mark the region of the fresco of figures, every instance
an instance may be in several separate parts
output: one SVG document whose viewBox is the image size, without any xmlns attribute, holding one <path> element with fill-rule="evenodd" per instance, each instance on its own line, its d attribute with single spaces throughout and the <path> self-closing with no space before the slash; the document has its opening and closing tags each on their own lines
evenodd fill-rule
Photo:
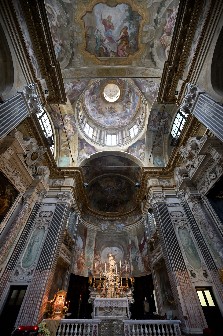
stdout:
<svg viewBox="0 0 223 336">
<path fill-rule="evenodd" d="M 69 4 L 64 4 L 63 2 L 55 0 L 47 0 L 45 3 L 48 19 L 49 24 L 54 47 L 55 55 L 57 59 L 60 63 L 60 65 L 63 69 L 67 65 L 70 59 L 72 51 L 72 47 L 71 40 L 73 36 L 72 31 L 70 28 L 71 23 L 71 19 L 67 12 L 71 9 L 70 8 Z"/>
<path fill-rule="evenodd" d="M 78 142 L 78 159 L 79 163 L 83 161 L 85 159 L 89 158 L 92 154 L 96 153 L 96 151 L 95 147 L 91 145 L 83 139 L 79 139 Z"/>
<path fill-rule="evenodd" d="M 90 53 L 98 57 L 104 57 L 108 58 L 113 57 L 120 57 L 124 58 L 136 52 L 138 48 L 139 29 L 141 17 L 137 12 L 133 11 L 131 7 L 127 4 L 119 4 L 114 7 L 111 7 L 105 4 L 100 3 L 95 5 L 92 11 L 85 14 L 83 18 L 85 28 L 86 44 L 86 50 Z"/>
<path fill-rule="evenodd" d="M 161 37 L 160 38 L 160 42 L 164 50 L 166 59 L 168 58 L 172 37 L 176 19 L 177 13 L 177 8 L 175 7 L 168 9 L 165 20 L 166 20 L 165 26 L 163 28 L 163 33 Z"/>
<path fill-rule="evenodd" d="M 141 160 L 142 161 L 144 161 L 145 157 L 145 139 L 140 140 L 136 141 L 133 145 L 129 146 L 127 152 L 132 155 Z"/>
<path fill-rule="evenodd" d="M 129 81 L 123 79 L 119 79 L 114 82 L 119 87 L 121 91 L 121 95 L 119 99 L 115 102 L 110 103 L 104 99 L 103 94 L 103 90 L 107 83 L 108 85 L 108 80 L 102 79 L 92 83 L 85 92 L 83 98 L 83 107 L 91 118 L 102 126 L 105 127 L 122 127 L 128 124 L 129 122 L 135 115 L 140 103 L 140 94 L 138 90 L 134 84 Z"/>
<path fill-rule="evenodd" d="M 87 79 L 74 79 L 76 80 L 72 80 L 72 82 L 68 82 L 64 84 L 66 93 L 67 96 L 70 101 L 71 104 L 74 104 L 80 95 L 84 90 L 87 86 L 89 82 L 89 80 Z"/>
<path fill-rule="evenodd" d="M 131 210 L 137 205 L 134 198 L 135 194 L 135 185 L 128 179 L 123 176 L 116 175 L 110 174 L 104 174 L 104 175 L 92 181 L 89 185 L 87 192 L 88 197 L 91 208 L 97 211 L 102 212 L 126 212 Z"/>
<path fill-rule="evenodd" d="M 109 262 L 110 253 L 113 257 L 117 266 L 117 272 L 122 274 L 123 277 L 129 276 L 141 276 L 150 274 L 150 266 L 148 254 L 148 246 L 145 235 L 143 226 L 141 225 L 125 232 L 125 223 L 120 223 L 121 230 L 118 229 L 113 231 L 107 231 L 111 228 L 108 224 L 104 231 L 98 231 L 96 235 L 92 236 L 87 228 L 86 228 L 81 221 L 78 226 L 74 256 L 73 273 L 77 275 L 86 276 L 92 275 L 97 276 L 105 272 Z"/>
<path fill-rule="evenodd" d="M 150 79 L 136 78 L 138 79 L 134 79 L 135 84 L 137 85 L 140 90 L 144 95 L 147 100 L 152 104 L 155 100 L 157 97 L 159 88 L 159 84 L 155 82 Z"/>
</svg>

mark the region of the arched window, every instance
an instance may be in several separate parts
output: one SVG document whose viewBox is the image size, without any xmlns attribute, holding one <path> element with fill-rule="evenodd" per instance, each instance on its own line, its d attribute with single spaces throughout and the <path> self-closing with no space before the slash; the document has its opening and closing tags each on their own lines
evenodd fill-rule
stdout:
<svg viewBox="0 0 223 336">
<path fill-rule="evenodd" d="M 137 125 L 134 125 L 130 130 L 129 128 L 130 137 L 133 138 L 137 135 L 139 128 Z"/>
<path fill-rule="evenodd" d="M 106 141 L 106 145 L 109 146 L 116 146 L 117 144 L 117 135 L 115 134 L 107 134 Z"/>
<path fill-rule="evenodd" d="M 188 114 L 184 112 L 181 110 L 180 109 L 177 113 L 175 118 L 173 124 L 171 131 L 171 134 L 173 138 L 179 138 L 180 134 L 181 134 L 182 130 L 187 118 Z"/>
<path fill-rule="evenodd" d="M 93 134 L 93 129 L 87 122 L 84 127 L 84 131 L 91 139 Z"/>
<path fill-rule="evenodd" d="M 47 139 L 49 145 L 52 153 L 54 153 L 54 137 L 53 130 L 51 124 L 51 123 L 47 114 L 45 110 L 43 108 L 41 111 L 36 114 L 42 130 L 44 134 Z"/>
</svg>

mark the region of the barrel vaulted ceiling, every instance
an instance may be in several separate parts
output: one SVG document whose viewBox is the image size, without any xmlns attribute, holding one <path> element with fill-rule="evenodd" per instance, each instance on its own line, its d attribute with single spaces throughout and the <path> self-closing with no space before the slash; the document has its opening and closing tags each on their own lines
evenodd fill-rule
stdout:
<svg viewBox="0 0 223 336">
<path fill-rule="evenodd" d="M 168 138 L 172 120 L 176 111 L 171 105 L 166 108 L 155 103 L 158 92 L 164 64 L 168 56 L 177 13 L 178 1 L 112 1 L 78 1 L 46 0 L 45 5 L 56 56 L 61 68 L 67 99 L 66 105 L 50 105 L 48 109 L 58 135 L 57 140 L 57 162 L 59 167 L 81 166 L 85 182 L 89 187 L 85 190 L 89 210 L 95 212 L 117 214 L 126 213 L 136 208 L 136 198 L 137 190 L 134 185 L 139 182 L 139 176 L 131 175 L 131 170 L 138 171 L 140 166 L 162 167 L 166 165 L 166 161 L 168 154 Z M 104 92 L 109 85 L 115 85 L 120 90 L 118 100 L 109 102 L 105 99 Z M 90 180 L 88 172 L 90 167 L 100 166 L 100 173 Z M 132 166 L 127 176 L 123 172 L 123 165 Z M 109 143 L 105 140 L 110 136 L 116 137 L 113 143 Z M 109 151 L 116 152 L 115 156 L 109 155 Z M 130 132 L 135 132 L 131 137 Z M 123 154 L 128 157 L 124 159 Z M 131 164 L 127 164 L 128 159 Z"/>
<path fill-rule="evenodd" d="M 168 163 L 173 147 L 170 140 L 170 132 L 177 110 L 175 94 L 180 73 L 183 69 L 179 48 L 185 46 L 182 50 L 182 54 L 189 53 L 195 28 L 196 16 L 200 5 L 199 1 L 193 3 L 167 0 L 56 0 L 34 1 L 32 7 L 28 0 L 17 1 L 12 0 L 24 41 L 33 69 L 33 73 L 39 88 L 54 129 L 55 152 L 53 157 L 61 174 L 79 170 L 84 186 L 86 216 L 94 214 L 115 217 L 132 212 L 133 217 L 141 213 L 138 200 L 143 198 L 143 189 L 137 189 L 147 169 L 163 172 Z M 194 39 L 194 48 L 188 57 L 192 58 L 196 43 Z M 113 195 L 119 195 L 115 201 Z M 102 205 L 102 199 L 107 200 Z"/>
</svg>

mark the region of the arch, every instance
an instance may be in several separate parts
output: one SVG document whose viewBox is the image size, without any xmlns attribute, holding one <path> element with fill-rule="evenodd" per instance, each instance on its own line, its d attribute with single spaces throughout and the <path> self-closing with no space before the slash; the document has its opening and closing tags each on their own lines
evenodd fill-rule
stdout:
<svg viewBox="0 0 223 336">
<path fill-rule="evenodd" d="M 223 26 L 222 28 L 216 43 L 212 60 L 211 69 L 211 80 L 212 86 L 216 93 L 221 95 L 222 97 L 223 93 L 223 78 L 222 74 L 223 70 Z"/>
<path fill-rule="evenodd" d="M 110 156 L 114 156 L 123 158 L 127 160 L 130 160 L 130 164 L 132 162 L 131 166 L 133 166 L 137 165 L 139 168 L 143 166 L 142 162 L 138 159 L 132 155 L 128 153 L 115 151 L 101 151 L 103 152 L 98 152 L 94 154 L 91 155 L 90 158 L 87 158 L 82 161 L 80 165 L 80 167 L 82 167 L 89 164 L 92 160 L 99 158 Z"/>
</svg>

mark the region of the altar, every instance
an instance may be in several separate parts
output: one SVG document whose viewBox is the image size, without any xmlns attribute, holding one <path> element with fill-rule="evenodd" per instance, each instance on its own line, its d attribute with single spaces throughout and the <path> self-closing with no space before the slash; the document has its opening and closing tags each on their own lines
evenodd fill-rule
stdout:
<svg viewBox="0 0 223 336">
<path fill-rule="evenodd" d="M 95 298 L 93 304 L 93 318 L 114 319 L 129 319 L 130 317 L 129 307 L 129 303 L 127 298 Z"/>
<path fill-rule="evenodd" d="M 133 290 L 134 278 L 128 278 L 127 274 L 125 274 L 126 278 L 122 278 L 121 261 L 119 268 L 115 259 L 112 254 L 108 254 L 108 264 L 105 264 L 104 272 L 99 273 L 99 279 L 94 278 L 89 279 L 90 286 L 89 289 L 90 292 L 89 301 L 93 306 L 93 318 L 112 319 L 129 319 L 130 317 L 129 305 L 134 302 L 133 295 Z"/>
</svg>

